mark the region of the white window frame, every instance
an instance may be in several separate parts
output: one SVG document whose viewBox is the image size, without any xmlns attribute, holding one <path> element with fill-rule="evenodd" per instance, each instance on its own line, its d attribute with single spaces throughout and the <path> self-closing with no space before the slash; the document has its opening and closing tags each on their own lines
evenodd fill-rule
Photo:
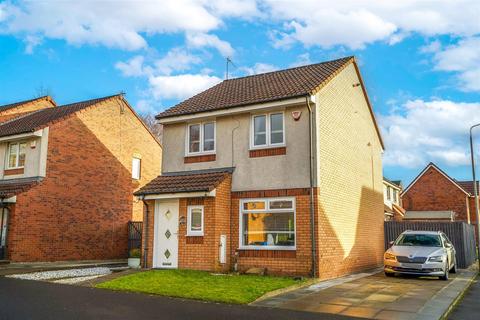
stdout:
<svg viewBox="0 0 480 320">
<path fill-rule="evenodd" d="M 193 123 L 188 123 L 186 127 L 185 154 L 187 156 L 202 155 L 211 154 L 215 154 L 216 152 L 216 121 L 212 120 L 212 121 L 197 122 Z M 213 150 L 204 151 L 204 125 L 207 124 L 211 124 L 209 123 L 213 123 L 214 131 L 214 146 Z M 197 152 L 190 152 L 190 127 L 194 125 L 199 125 L 200 127 L 200 132 L 199 151 Z"/>
<path fill-rule="evenodd" d="M 278 111 L 266 113 L 257 113 L 251 115 L 250 126 L 250 149 L 264 149 L 268 148 L 281 147 L 286 145 L 286 137 L 285 130 L 286 132 L 285 121 L 285 113 L 282 109 L 282 111 Z M 282 114 L 283 128 L 283 143 L 271 143 L 271 131 L 270 116 L 273 114 Z M 255 145 L 254 142 L 255 134 L 254 119 L 259 116 L 266 116 L 266 144 L 262 145 Z"/>
<path fill-rule="evenodd" d="M 239 249 L 243 249 L 246 250 L 250 249 L 259 250 L 283 250 L 287 251 L 292 250 L 296 250 L 297 237 L 296 214 L 296 204 L 295 197 L 279 197 L 277 198 L 257 198 L 241 199 L 239 206 Z M 244 213 L 273 212 L 290 212 L 293 210 L 294 216 L 294 246 L 267 246 L 245 245 L 243 243 L 243 220 L 242 218 Z M 270 210 L 269 207 L 269 203 L 272 201 L 292 201 L 293 208 L 276 209 Z M 265 209 L 249 210 L 243 210 L 244 203 L 249 202 L 262 202 L 265 201 Z"/>
<path fill-rule="evenodd" d="M 140 180 L 141 176 L 141 158 L 136 157 L 132 157 L 132 179 L 136 180 Z M 138 176 L 134 176 L 135 160 L 138 160 Z"/>
<path fill-rule="evenodd" d="M 204 236 L 204 206 L 202 205 L 193 205 L 187 207 L 187 236 Z M 191 229 L 191 214 L 193 209 L 201 209 L 201 230 L 197 230 L 193 231 Z"/>
<path fill-rule="evenodd" d="M 20 145 L 20 144 L 24 143 L 26 145 L 25 152 L 25 160 L 26 162 L 26 157 L 27 141 L 13 141 L 8 143 L 7 144 L 6 154 L 5 167 L 7 169 L 20 169 L 25 167 L 25 165 L 21 166 L 19 166 Z M 10 167 L 10 160 L 9 162 L 10 154 L 10 146 L 14 144 L 18 145 L 17 146 L 16 151 L 16 162 L 15 166 Z"/>
</svg>

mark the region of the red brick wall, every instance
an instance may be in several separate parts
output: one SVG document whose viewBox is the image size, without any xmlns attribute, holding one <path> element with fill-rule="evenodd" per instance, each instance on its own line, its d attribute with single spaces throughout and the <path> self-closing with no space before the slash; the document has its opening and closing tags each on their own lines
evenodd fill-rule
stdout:
<svg viewBox="0 0 480 320">
<path fill-rule="evenodd" d="M 309 275 L 311 271 L 311 246 L 310 211 L 310 202 L 309 189 L 290 189 L 286 190 L 272 190 L 258 191 L 232 192 L 232 260 L 235 260 L 235 254 L 239 246 L 239 207 L 240 199 L 245 198 L 257 198 L 272 197 L 293 196 L 296 200 L 296 251 L 276 250 L 245 250 L 239 251 L 237 260 L 238 266 L 238 270 L 242 271 L 254 267 L 267 268 L 267 273 L 275 274 L 294 275 Z"/>
<path fill-rule="evenodd" d="M 12 261 L 46 261 L 110 259 L 127 257 L 127 222 L 132 219 L 134 200 L 132 194 L 139 182 L 132 183 L 131 172 L 131 153 L 135 150 L 146 155 L 153 150 L 158 150 L 158 158 L 161 154 L 160 145 L 151 143 L 153 139 L 140 122 L 132 120 L 129 131 L 132 135 L 132 140 L 126 135 L 121 136 L 112 133 L 112 127 L 106 123 L 96 124 L 96 120 L 105 121 L 95 114 L 109 112 L 109 121 L 119 123 L 119 117 L 134 117 L 128 110 L 121 114 L 119 104 L 106 104 L 88 110 L 51 125 L 49 130 L 46 175 L 45 179 L 38 185 L 18 195 L 15 210 L 11 215 L 8 238 L 9 256 Z M 148 172 L 155 169 L 159 171 L 160 160 L 156 168 L 142 168 L 142 172 Z M 111 140 L 107 143 L 98 137 L 107 137 Z M 143 132 L 145 139 L 138 138 Z M 117 148 L 105 146 L 109 143 Z"/>
<path fill-rule="evenodd" d="M 467 221 L 468 212 L 469 210 L 467 202 L 468 196 L 457 187 L 435 168 L 430 167 L 406 193 L 402 195 L 403 206 L 406 211 L 426 211 L 424 210 L 438 211 L 442 210 L 445 211 L 450 210 L 456 212 L 455 220 L 460 221 Z"/>
</svg>

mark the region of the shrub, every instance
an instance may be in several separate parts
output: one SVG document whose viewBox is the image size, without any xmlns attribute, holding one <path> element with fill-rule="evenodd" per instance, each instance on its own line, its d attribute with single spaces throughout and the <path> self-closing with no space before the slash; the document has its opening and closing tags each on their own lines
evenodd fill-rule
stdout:
<svg viewBox="0 0 480 320">
<path fill-rule="evenodd" d="M 137 248 L 133 249 L 131 249 L 129 253 L 129 257 L 132 258 L 140 258 L 141 256 L 141 250 Z"/>
</svg>

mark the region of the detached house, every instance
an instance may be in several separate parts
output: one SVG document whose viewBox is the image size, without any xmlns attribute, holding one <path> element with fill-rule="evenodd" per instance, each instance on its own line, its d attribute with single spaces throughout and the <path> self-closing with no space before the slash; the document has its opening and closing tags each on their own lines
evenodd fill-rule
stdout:
<svg viewBox="0 0 480 320">
<path fill-rule="evenodd" d="M 144 266 L 156 268 L 184 268 L 216 271 L 243 270 L 254 267 L 266 268 L 268 273 L 308 275 L 329 278 L 381 264 L 383 255 L 383 193 L 381 156 L 383 145 L 358 67 L 353 56 L 342 59 L 285 70 L 227 80 L 159 114 L 157 118 L 164 127 L 162 174 L 135 193 L 145 204 L 144 231 Z"/>
<path fill-rule="evenodd" d="M 161 166 L 161 147 L 121 94 L 57 107 L 49 96 L 0 107 L 0 240 L 0 258 L 18 262 L 33 261 L 86 260 L 101 259 L 125 258 L 127 254 L 127 221 L 142 219 L 143 206 L 131 194 L 156 176 Z"/>
<path fill-rule="evenodd" d="M 429 163 L 401 194 L 403 205 L 406 211 L 404 219 L 410 220 L 463 221 L 469 223 L 474 223 L 476 219 L 475 214 L 474 192 L 473 181 L 460 181 L 451 177 L 437 166 L 433 163 Z"/>
</svg>

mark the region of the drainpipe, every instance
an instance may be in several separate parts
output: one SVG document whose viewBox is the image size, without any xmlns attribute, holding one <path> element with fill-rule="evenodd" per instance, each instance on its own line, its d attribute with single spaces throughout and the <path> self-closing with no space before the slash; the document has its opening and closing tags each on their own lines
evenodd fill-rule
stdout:
<svg viewBox="0 0 480 320">
<path fill-rule="evenodd" d="M 150 212 L 148 203 L 149 202 L 145 201 L 145 195 L 142 195 L 142 201 L 146 209 L 146 215 L 143 228 L 144 228 L 145 231 L 144 236 L 145 234 L 144 243 L 144 255 L 143 259 L 144 261 L 144 265 L 143 263 L 144 268 L 147 268 L 148 254 L 148 228 L 149 216 Z"/>
<path fill-rule="evenodd" d="M 310 155 L 310 160 L 309 158 L 310 166 L 310 214 L 311 218 L 310 222 L 311 234 L 311 241 L 312 269 L 311 274 L 314 279 L 317 275 L 316 268 L 317 264 L 316 253 L 316 245 L 315 222 L 314 199 L 314 148 L 313 131 L 314 127 L 313 122 L 313 111 L 310 105 L 310 96 L 306 95 L 306 104 L 308 108 L 309 112 L 309 133 Z"/>
</svg>

